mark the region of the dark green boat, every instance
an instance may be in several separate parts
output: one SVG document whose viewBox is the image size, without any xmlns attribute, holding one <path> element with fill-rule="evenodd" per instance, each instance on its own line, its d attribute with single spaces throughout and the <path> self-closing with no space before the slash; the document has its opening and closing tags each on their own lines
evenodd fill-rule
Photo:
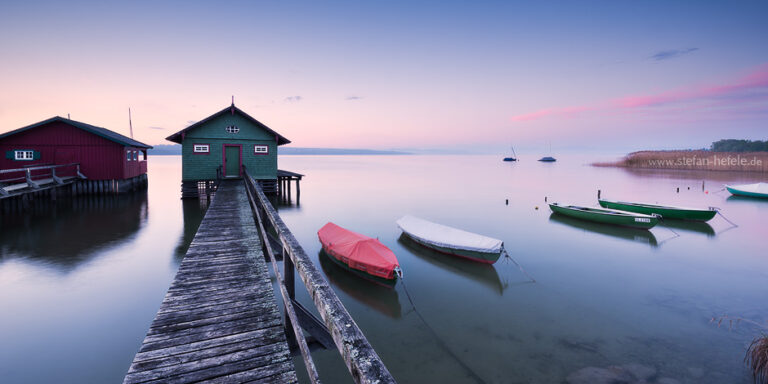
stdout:
<svg viewBox="0 0 768 384">
<path fill-rule="evenodd" d="M 585 231 L 598 234 L 612 237 L 618 239 L 630 241 L 648 245 L 652 247 L 658 247 L 658 242 L 653 232 L 645 229 L 631 228 L 624 227 L 591 222 L 570 217 L 555 213 L 551 213 L 549 220 L 550 222 Z M 696 224 L 703 224 L 701 223 L 693 223 Z"/>
<path fill-rule="evenodd" d="M 710 208 L 704 209 L 657 205 L 653 204 L 627 202 L 606 200 L 598 199 L 599 203 L 602 207 L 611 209 L 639 213 L 649 215 L 655 214 L 659 215 L 664 219 L 690 220 L 693 221 L 707 221 L 712 219 L 717 213 L 716 209 Z"/>
<path fill-rule="evenodd" d="M 555 213 L 583 220 L 606 224 L 633 228 L 646 229 L 650 229 L 658 223 L 658 217 L 654 215 L 649 215 L 623 211 L 608 209 L 574 206 L 563 206 L 556 203 L 549 203 L 550 209 Z"/>
</svg>

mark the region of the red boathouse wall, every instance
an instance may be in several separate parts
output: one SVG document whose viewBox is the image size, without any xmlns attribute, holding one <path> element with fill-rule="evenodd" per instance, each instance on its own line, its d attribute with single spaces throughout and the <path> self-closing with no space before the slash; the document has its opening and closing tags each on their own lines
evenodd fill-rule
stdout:
<svg viewBox="0 0 768 384">
<path fill-rule="evenodd" d="M 60 121 L 56 121 L 8 136 L 0 140 L 0 169 L 10 169 L 34 166 L 80 163 L 80 172 L 90 180 L 117 180 L 130 178 L 146 173 L 146 157 L 140 148 L 127 147 Z M 39 158 L 31 161 L 22 161 L 7 158 L 6 153 L 15 150 L 33 150 L 39 153 Z M 128 160 L 127 151 L 131 151 L 131 161 Z M 136 151 L 137 160 L 133 160 L 133 151 Z M 140 156 L 145 161 L 137 161 Z"/>
</svg>

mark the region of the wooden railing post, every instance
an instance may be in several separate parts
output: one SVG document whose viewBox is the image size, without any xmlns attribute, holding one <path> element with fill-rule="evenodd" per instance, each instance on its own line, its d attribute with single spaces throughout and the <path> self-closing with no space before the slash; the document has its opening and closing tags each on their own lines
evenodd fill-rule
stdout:
<svg viewBox="0 0 768 384">
<path fill-rule="evenodd" d="M 52 177 L 55 183 L 59 185 L 63 184 L 63 180 L 61 178 L 57 177 L 55 168 L 52 168 Z"/>
<path fill-rule="evenodd" d="M 276 232 L 282 243 L 284 259 L 291 259 L 290 268 L 284 261 L 284 276 L 281 280 L 285 285 L 280 285 L 286 304 L 294 312 L 292 302 L 287 291 L 288 276 L 297 273 L 312 300 L 350 373 L 354 382 L 370 384 L 391 384 L 396 382 L 360 329 L 345 308 L 338 297 L 272 206 L 263 192 L 246 172 L 244 176 L 247 184 L 252 186 L 253 199 L 252 204 L 260 209 L 253 209 L 255 215 L 262 215 L 258 212 L 263 209 L 264 213 L 263 222 L 269 224 Z M 279 276 L 278 264 L 273 261 L 276 276 Z M 299 343 L 304 355 L 304 343 Z M 266 239 L 266 233 L 262 232 L 262 238 Z M 262 218 L 256 218 L 257 222 L 262 222 Z M 298 340 L 304 340 L 300 334 Z M 286 269 L 291 268 L 290 274 Z"/>
<path fill-rule="evenodd" d="M 283 282 L 290 301 L 294 301 L 295 297 L 294 268 L 289 255 L 286 252 L 284 246 L 282 249 L 282 255 L 284 263 L 283 270 Z M 288 314 L 288 309 L 287 306 L 284 310 L 284 326 L 289 345 L 294 350 L 298 345 L 296 339 L 296 335 L 293 329 L 293 325 L 291 324 L 291 320 Z M 264 242 L 268 243 L 268 239 Z"/>
<path fill-rule="evenodd" d="M 39 185 L 33 181 L 32 181 L 31 177 L 31 173 L 30 169 L 27 169 L 26 172 L 26 181 L 29 187 L 33 188 L 34 189 L 39 189 Z"/>
</svg>

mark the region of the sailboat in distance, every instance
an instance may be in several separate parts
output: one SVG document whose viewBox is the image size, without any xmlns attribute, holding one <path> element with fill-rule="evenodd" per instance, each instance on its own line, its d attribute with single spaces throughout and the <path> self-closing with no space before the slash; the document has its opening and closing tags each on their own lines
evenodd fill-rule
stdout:
<svg viewBox="0 0 768 384">
<path fill-rule="evenodd" d="M 512 162 L 517 161 L 517 158 L 513 147 L 511 145 L 512 156 L 510 157 L 505 157 L 503 160 L 503 161 L 508 162 Z"/>
<path fill-rule="evenodd" d="M 554 157 L 550 156 L 546 156 L 541 158 L 537 161 L 544 162 L 553 162 L 557 161 Z M 549 151 L 551 155 L 551 141 L 549 144 L 550 149 Z"/>
</svg>

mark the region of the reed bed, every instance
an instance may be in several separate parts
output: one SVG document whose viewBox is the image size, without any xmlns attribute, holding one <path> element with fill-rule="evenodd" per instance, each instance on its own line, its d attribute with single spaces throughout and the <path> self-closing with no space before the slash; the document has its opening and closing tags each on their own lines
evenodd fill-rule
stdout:
<svg viewBox="0 0 768 384">
<path fill-rule="evenodd" d="M 768 383 L 768 336 L 764 335 L 755 339 L 754 339 L 747 351 L 745 361 L 752 371 L 753 378 L 755 383 L 766 384 Z"/>
<path fill-rule="evenodd" d="M 768 152 L 746 152 L 742 153 L 732 152 L 716 152 L 704 150 L 681 151 L 642 151 L 630 153 L 621 160 L 614 162 L 593 163 L 592 166 L 619 167 L 649 169 L 664 169 L 687 170 L 758 172 L 768 173 Z"/>
</svg>

